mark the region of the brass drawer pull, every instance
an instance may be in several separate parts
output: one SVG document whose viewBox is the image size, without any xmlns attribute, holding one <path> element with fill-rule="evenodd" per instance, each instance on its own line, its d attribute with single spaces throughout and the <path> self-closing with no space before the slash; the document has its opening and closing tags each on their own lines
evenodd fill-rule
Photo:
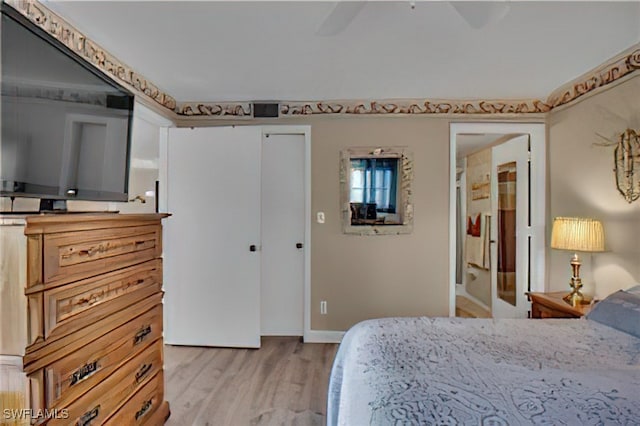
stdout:
<svg viewBox="0 0 640 426">
<path fill-rule="evenodd" d="M 147 364 L 146 363 L 142 365 L 138 371 L 135 376 L 136 378 L 136 383 L 139 383 L 151 370 L 153 366 L 153 363 Z"/>
<path fill-rule="evenodd" d="M 149 399 L 143 403 L 139 411 L 137 411 L 135 415 L 135 419 L 136 421 L 141 417 L 148 412 L 151 407 L 153 403 L 151 399 Z"/>
<path fill-rule="evenodd" d="M 99 416 L 100 406 L 100 404 L 92 409 L 81 416 L 78 420 L 75 425 L 78 426 L 89 426 L 93 420 Z"/>
<path fill-rule="evenodd" d="M 69 381 L 70 381 L 70 387 L 76 384 L 82 380 L 97 372 L 100 367 L 97 360 L 96 360 L 81 367 L 77 370 L 71 374 Z"/>
<path fill-rule="evenodd" d="M 142 342 L 145 338 L 145 337 L 151 333 L 152 329 L 151 325 L 148 325 L 144 326 L 135 334 L 134 339 L 134 345 L 136 345 Z"/>
</svg>

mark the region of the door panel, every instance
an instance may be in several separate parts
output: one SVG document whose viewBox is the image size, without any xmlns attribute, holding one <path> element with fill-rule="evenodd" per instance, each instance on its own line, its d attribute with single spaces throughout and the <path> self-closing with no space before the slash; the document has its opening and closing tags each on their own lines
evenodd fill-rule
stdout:
<svg viewBox="0 0 640 426">
<path fill-rule="evenodd" d="M 303 335 L 303 325 L 304 251 L 305 212 L 304 169 L 305 135 L 288 134 L 268 134 L 263 137 L 262 154 L 262 212 L 261 317 L 261 325 L 262 335 Z M 297 244 L 303 245 L 298 249 Z"/>
<path fill-rule="evenodd" d="M 169 129 L 167 164 L 167 210 L 174 215 L 167 220 L 165 234 L 166 339 L 167 344 L 236 347 L 260 347 L 260 219 L 261 127 Z M 249 251 L 252 244 L 256 251 Z"/>
<path fill-rule="evenodd" d="M 530 234 L 529 211 L 528 135 L 514 138 L 492 149 L 491 202 L 492 206 L 491 233 L 492 246 L 491 250 L 492 312 L 494 318 L 510 318 L 527 317 L 530 305 L 525 294 L 528 290 L 529 274 L 529 238 Z"/>
</svg>

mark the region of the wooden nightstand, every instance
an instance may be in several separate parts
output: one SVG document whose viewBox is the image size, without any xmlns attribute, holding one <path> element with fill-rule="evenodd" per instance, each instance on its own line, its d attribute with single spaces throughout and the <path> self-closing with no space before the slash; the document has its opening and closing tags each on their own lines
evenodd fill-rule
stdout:
<svg viewBox="0 0 640 426">
<path fill-rule="evenodd" d="M 562 299 L 568 292 L 559 292 L 539 293 L 531 292 L 527 294 L 532 304 L 531 313 L 531 318 L 579 318 L 587 314 L 591 310 L 592 304 L 586 304 L 575 307 L 571 306 Z"/>
</svg>

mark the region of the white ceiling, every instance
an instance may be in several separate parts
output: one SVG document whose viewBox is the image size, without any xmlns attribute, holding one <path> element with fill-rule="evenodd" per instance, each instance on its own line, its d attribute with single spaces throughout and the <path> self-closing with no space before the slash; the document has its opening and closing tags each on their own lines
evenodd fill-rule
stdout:
<svg viewBox="0 0 640 426">
<path fill-rule="evenodd" d="M 179 101 L 305 100 L 423 98 L 468 99 L 546 98 L 550 92 L 640 41 L 640 0 L 621 2 L 513 2 L 505 17 L 480 29 L 473 29 L 448 2 L 417 2 L 414 10 L 408 1 L 384 2 L 368 1 L 345 29 L 334 36 L 319 36 L 316 31 L 335 6 L 330 2 L 113 1 L 50 1 L 45 4 L 107 50 L 142 74 Z"/>
<path fill-rule="evenodd" d="M 505 137 L 505 134 L 458 134 L 456 140 L 456 156 L 457 160 L 461 160 L 469 155 L 478 151 L 495 143 L 500 139 Z"/>
</svg>

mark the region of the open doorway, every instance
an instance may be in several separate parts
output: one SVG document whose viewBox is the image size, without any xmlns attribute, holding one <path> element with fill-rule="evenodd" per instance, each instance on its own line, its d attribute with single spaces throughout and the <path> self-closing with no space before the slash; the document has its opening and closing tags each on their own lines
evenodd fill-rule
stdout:
<svg viewBox="0 0 640 426">
<path fill-rule="evenodd" d="M 450 267 L 450 316 L 477 317 L 527 317 L 529 309 L 526 292 L 544 290 L 545 184 L 544 124 L 496 123 L 452 123 L 451 138 Z"/>
</svg>

